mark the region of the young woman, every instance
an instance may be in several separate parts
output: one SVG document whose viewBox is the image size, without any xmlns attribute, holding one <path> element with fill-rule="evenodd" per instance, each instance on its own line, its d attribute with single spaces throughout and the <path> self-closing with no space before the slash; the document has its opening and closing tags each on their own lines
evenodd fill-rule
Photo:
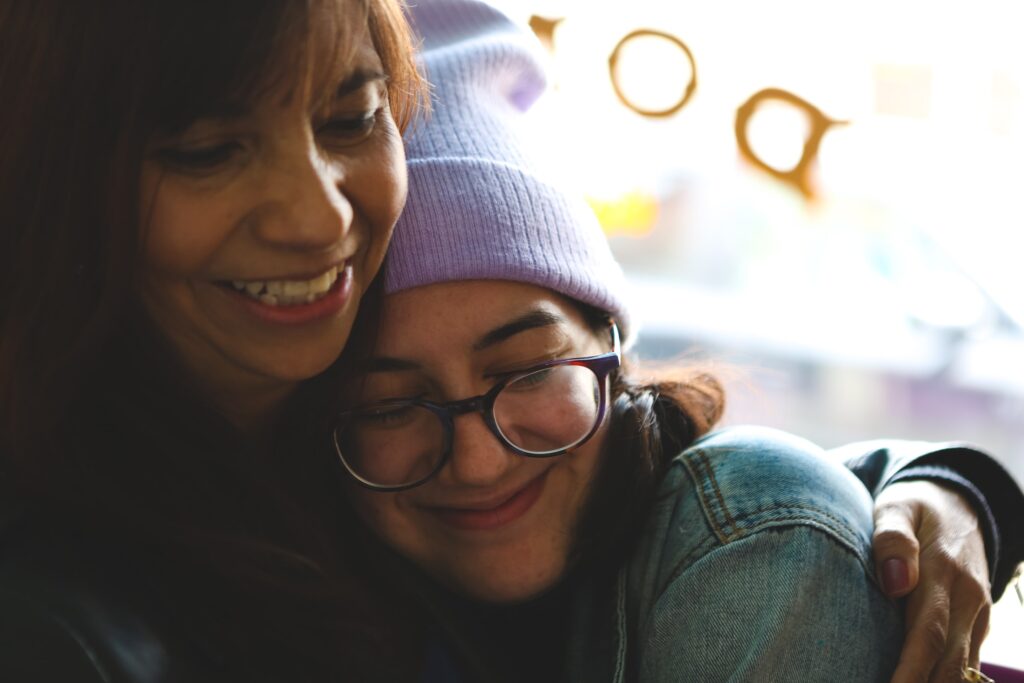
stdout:
<svg viewBox="0 0 1024 683">
<path fill-rule="evenodd" d="M 350 552 L 334 521 L 335 490 L 324 491 L 334 461 L 316 459 L 303 439 L 305 414 L 324 403 L 310 381 L 334 363 L 381 261 L 406 191 L 400 131 L 415 112 L 419 88 L 407 26 L 398 0 L 225 0 L 117 0 L 101 3 L 3 1 L 0 10 L 0 279 L 0 679 L 7 681 L 283 681 L 394 680 L 419 664 L 390 654 L 405 622 L 378 611 L 388 600 L 372 598 L 347 564 Z"/>
<path fill-rule="evenodd" d="M 935 481 L 960 490 L 987 517 L 990 502 L 1004 523 L 1024 500 L 1006 473 L 983 455 L 951 447 L 895 459 L 888 448 L 865 449 L 851 466 L 864 482 L 887 497 L 904 487 L 941 498 L 929 515 L 948 513 L 961 530 L 952 544 L 923 537 L 920 596 L 945 595 L 946 608 L 909 610 L 911 629 L 900 667 L 902 608 L 885 598 L 872 576 L 870 499 L 863 485 L 805 441 L 770 430 L 747 428 L 708 434 L 723 410 L 721 388 L 700 371 L 647 383 L 621 364 L 620 338 L 633 333 L 620 273 L 588 210 L 546 178 L 521 135 L 522 117 L 544 86 L 527 41 L 496 12 L 471 2 L 422 4 L 414 14 L 425 41 L 424 64 L 437 89 L 433 117 L 409 137 L 410 196 L 387 261 L 385 297 L 378 315 L 357 322 L 356 337 L 368 341 L 365 355 L 352 353 L 344 406 L 334 424 L 334 447 L 349 476 L 348 495 L 360 520 L 391 549 L 396 591 L 403 580 L 437 619 L 440 645 L 430 671 L 435 680 L 708 681 L 741 680 L 959 680 L 966 666 L 976 666 L 988 610 L 986 552 L 966 501 Z M 1021 559 L 1021 540 L 1015 532 L 992 567 L 1000 593 L 1011 566 Z M 961 473 L 975 474 L 989 495 L 988 502 Z M 936 646 L 918 632 L 949 632 Z M 928 559 L 935 544 L 954 559 Z"/>
</svg>

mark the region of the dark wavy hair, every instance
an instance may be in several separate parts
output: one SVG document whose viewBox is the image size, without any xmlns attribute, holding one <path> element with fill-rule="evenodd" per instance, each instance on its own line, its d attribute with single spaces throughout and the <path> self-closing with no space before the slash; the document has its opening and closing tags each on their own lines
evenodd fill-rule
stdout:
<svg viewBox="0 0 1024 683">
<path fill-rule="evenodd" d="M 147 145 L 156 136 L 182 130 L 200 117 L 256 101 L 287 71 L 327 58 L 340 67 L 357 26 L 340 18 L 343 2 L 359 7 L 387 73 L 391 108 L 401 128 L 409 124 L 424 97 L 400 0 L 96 0 L 1 0 L 0 5 L 0 239 L 0 519 L 7 518 L 7 531 L 30 525 L 32 536 L 55 545 L 89 542 L 89 556 L 127 557 L 144 576 L 149 597 L 160 595 L 164 610 L 208 655 L 247 680 L 391 679 L 395 632 L 377 616 L 389 603 L 372 601 L 347 552 L 336 527 L 332 463 L 316 458 L 306 435 L 306 412 L 317 409 L 317 382 L 299 388 L 274 431 L 270 458 L 252 457 L 268 449 L 235 430 L 194 387 L 143 313 L 135 295 L 141 248 L 140 173 Z"/>
<path fill-rule="evenodd" d="M 573 550 L 575 563 L 585 571 L 613 573 L 629 558 L 656 498 L 657 488 L 673 458 L 714 427 L 725 410 L 724 387 L 709 368 L 699 364 L 681 364 L 670 368 L 638 368 L 625 357 L 621 366 L 611 377 L 609 429 L 599 465 L 577 528 Z M 608 312 L 574 301 L 595 334 L 604 334 L 610 320 Z"/>
</svg>

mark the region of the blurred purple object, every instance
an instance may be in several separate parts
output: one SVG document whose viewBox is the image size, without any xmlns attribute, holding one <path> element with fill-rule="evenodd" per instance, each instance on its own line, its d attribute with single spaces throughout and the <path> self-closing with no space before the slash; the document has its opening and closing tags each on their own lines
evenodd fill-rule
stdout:
<svg viewBox="0 0 1024 683">
<path fill-rule="evenodd" d="M 993 679 L 997 683 L 1024 683 L 1024 671 L 1013 669 L 991 664 L 981 663 L 981 671 L 986 675 Z"/>
</svg>

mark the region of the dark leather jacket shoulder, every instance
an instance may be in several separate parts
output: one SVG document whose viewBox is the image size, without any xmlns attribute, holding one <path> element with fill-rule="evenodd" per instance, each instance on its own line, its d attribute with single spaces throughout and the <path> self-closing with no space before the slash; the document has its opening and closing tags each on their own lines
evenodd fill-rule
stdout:
<svg viewBox="0 0 1024 683">
<path fill-rule="evenodd" d="M 165 683 L 171 681 L 201 681 L 214 680 L 200 671 L 197 658 L 179 639 L 171 638 L 138 580 L 115 553 L 83 543 L 36 540 L 23 532 L 0 535 L 0 681 L 84 683 Z"/>
</svg>

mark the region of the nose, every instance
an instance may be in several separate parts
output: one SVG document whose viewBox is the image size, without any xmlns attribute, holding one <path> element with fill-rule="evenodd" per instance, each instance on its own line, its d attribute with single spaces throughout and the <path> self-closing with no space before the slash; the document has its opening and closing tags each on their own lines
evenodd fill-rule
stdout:
<svg viewBox="0 0 1024 683">
<path fill-rule="evenodd" d="M 481 414 L 474 412 L 456 417 L 451 456 L 440 476 L 449 479 L 450 483 L 473 486 L 487 486 L 500 481 L 513 465 L 516 455 L 505 448 L 486 425 Z"/>
<path fill-rule="evenodd" d="M 251 216 L 257 237 L 262 241 L 276 247 L 298 250 L 325 250 L 334 246 L 343 239 L 353 225 L 354 209 L 343 188 L 344 172 L 337 162 L 324 157 L 317 148 L 311 137 L 307 135 L 304 140 L 282 138 L 268 156 L 264 181 L 259 185 L 263 194 L 257 211 Z"/>
</svg>

